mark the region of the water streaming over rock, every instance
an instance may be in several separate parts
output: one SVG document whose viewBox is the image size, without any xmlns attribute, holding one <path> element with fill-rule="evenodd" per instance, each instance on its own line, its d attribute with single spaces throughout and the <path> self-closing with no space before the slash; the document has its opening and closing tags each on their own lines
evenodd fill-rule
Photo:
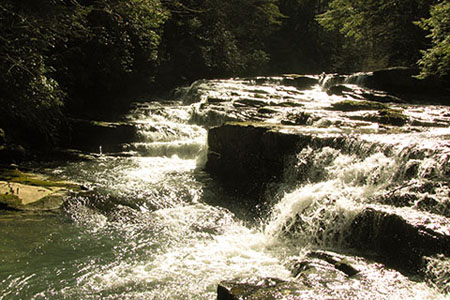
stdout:
<svg viewBox="0 0 450 300">
<path fill-rule="evenodd" d="M 346 100 L 355 100 L 366 92 L 344 80 L 353 89 L 341 95 L 329 95 L 322 89 L 334 79 L 317 76 L 304 77 L 262 78 L 201 81 L 177 92 L 181 99 L 134 104 L 122 121 L 136 126 L 139 140 L 121 144 L 117 153 L 103 152 L 87 161 L 61 161 L 31 165 L 39 171 L 84 184 L 88 189 L 69 198 L 61 211 L 30 214 L 6 211 L 0 213 L 0 299 L 216 299 L 217 286 L 221 281 L 239 278 L 251 285 L 262 286 L 268 277 L 294 282 L 297 288 L 292 290 L 293 299 L 448 299 L 449 267 L 448 253 L 423 253 L 426 260 L 422 274 L 411 274 L 382 259 L 372 251 L 378 247 L 375 238 L 368 243 L 373 249 L 359 247 L 360 233 L 354 229 L 355 220 L 377 218 L 373 211 L 400 217 L 408 224 L 427 224 L 422 230 L 449 232 L 449 130 L 450 113 L 446 107 L 437 106 L 429 107 L 392 105 L 406 114 L 415 130 L 394 128 L 362 118 L 372 110 L 345 112 L 328 108 L 334 104 Z M 283 171 L 282 180 L 275 184 L 271 199 L 262 199 L 270 204 L 269 212 L 259 216 L 245 211 L 244 203 L 253 201 L 249 195 L 229 193 L 222 184 L 204 170 L 207 151 L 207 128 L 221 124 L 225 121 L 255 121 L 266 124 L 284 124 L 297 129 L 296 134 L 313 135 L 308 143 L 297 147 Z M 278 299 L 291 299 L 289 295 L 280 295 Z M 426 127 L 432 123 L 442 126 Z"/>
</svg>

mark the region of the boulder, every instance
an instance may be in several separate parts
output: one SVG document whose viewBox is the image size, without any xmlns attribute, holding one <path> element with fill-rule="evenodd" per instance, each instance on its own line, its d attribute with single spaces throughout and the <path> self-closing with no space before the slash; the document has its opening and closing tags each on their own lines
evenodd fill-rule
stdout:
<svg viewBox="0 0 450 300">
<path fill-rule="evenodd" d="M 281 83 L 282 85 L 293 86 L 300 90 L 304 90 L 309 89 L 315 85 L 319 84 L 319 80 L 317 77 L 304 75 L 287 75 L 282 79 Z"/>
<path fill-rule="evenodd" d="M 213 175 L 221 179 L 225 184 L 239 192 L 248 195 L 252 194 L 256 196 L 262 191 L 261 187 L 270 182 L 275 182 L 280 180 L 284 170 L 285 159 L 287 155 L 292 154 L 298 149 L 297 144 L 304 138 L 309 139 L 301 134 L 295 134 L 285 133 L 279 130 L 283 127 L 253 122 L 232 122 L 210 129 L 208 135 L 208 160 L 205 168 Z"/>
<path fill-rule="evenodd" d="M 387 208 L 389 207 L 377 206 L 379 207 L 368 207 L 356 216 L 352 222 L 349 229 L 348 240 L 350 247 L 360 250 L 377 254 L 381 259 L 390 264 L 401 269 L 416 273 L 421 271 L 424 266 L 424 257 L 440 254 L 450 257 L 450 223 L 448 219 L 444 217 L 425 213 L 419 213 L 412 210 Z"/>
<path fill-rule="evenodd" d="M 289 299 L 294 300 L 299 299 L 303 299 L 305 292 L 311 289 L 304 286 L 303 287 L 296 283 L 282 280 L 275 278 L 264 278 L 253 281 L 242 281 L 236 280 L 224 281 L 219 284 L 217 290 L 218 300 L 265 300 L 280 299 L 278 300 Z"/>
<path fill-rule="evenodd" d="M 80 186 L 73 183 L 50 180 L 49 178 L 38 174 L 24 173 L 16 169 L 0 169 L 0 207 L 8 209 L 28 211 L 39 211 L 54 210 L 60 208 L 69 194 L 75 190 L 81 190 Z"/>
</svg>

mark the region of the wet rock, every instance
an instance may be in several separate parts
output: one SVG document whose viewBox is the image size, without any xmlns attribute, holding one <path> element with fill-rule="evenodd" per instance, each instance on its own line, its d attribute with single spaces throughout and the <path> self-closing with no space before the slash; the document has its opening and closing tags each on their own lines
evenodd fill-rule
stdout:
<svg viewBox="0 0 450 300">
<path fill-rule="evenodd" d="M 289 75 L 291 76 L 287 76 L 282 79 L 281 84 L 284 85 L 293 86 L 300 90 L 303 90 L 308 89 L 319 83 L 319 79 L 315 77 L 311 76 L 301 75 Z"/>
<path fill-rule="evenodd" d="M 258 113 L 263 114 L 274 114 L 279 113 L 279 111 L 270 107 L 262 107 L 258 109 Z"/>
<path fill-rule="evenodd" d="M 339 271 L 346 275 L 350 277 L 355 275 L 359 273 L 358 269 L 342 255 L 327 251 L 312 251 L 302 260 L 297 262 L 293 264 L 292 273 L 295 278 L 299 276 L 303 273 L 310 272 L 312 268 L 316 272 L 327 273 Z M 336 277 L 335 273 L 333 277 Z"/>
<path fill-rule="evenodd" d="M 281 124 L 286 125 L 306 125 L 310 122 L 308 121 L 312 121 L 313 119 L 310 113 L 306 112 L 301 112 L 297 114 L 293 113 L 291 113 L 287 114 L 285 118 L 282 121 L 281 119 Z"/>
<path fill-rule="evenodd" d="M 263 100 L 259 99 L 252 98 L 249 98 L 245 99 L 240 99 L 233 102 L 236 103 L 241 104 L 245 106 L 258 107 L 262 107 L 268 104 L 267 103 L 267 102 Z"/>
<path fill-rule="evenodd" d="M 349 119 L 355 120 L 364 121 L 386 125 L 390 125 L 399 127 L 405 125 L 410 119 L 399 110 L 397 110 L 386 108 L 388 109 L 382 109 L 374 113 L 368 113 L 361 116 L 357 115 L 358 116 L 349 116 L 348 115 Z"/>
<path fill-rule="evenodd" d="M 388 108 L 385 104 L 369 101 L 347 100 L 342 101 L 331 104 L 330 110 L 337 110 L 347 112 L 363 110 L 376 110 Z"/>
<path fill-rule="evenodd" d="M 298 142 L 303 138 L 309 139 L 301 135 L 284 133 L 277 131 L 278 127 L 269 125 L 249 122 L 245 123 L 236 122 L 234 123 L 227 123 L 222 126 L 210 129 L 208 136 L 208 160 L 205 168 L 212 174 L 218 177 L 231 187 L 247 194 L 260 193 L 262 185 L 270 182 L 279 180 L 283 173 L 285 160 L 285 156 L 295 152 Z"/>
<path fill-rule="evenodd" d="M 357 249 L 369 251 L 379 255 L 392 265 L 411 272 L 419 272 L 423 266 L 423 257 L 432 255 L 441 254 L 450 257 L 450 222 L 444 217 L 437 216 L 430 214 L 419 214 L 415 211 L 387 209 L 381 207 L 377 208 L 373 208 L 369 207 L 356 216 L 351 225 L 348 238 L 350 246 Z"/>
<path fill-rule="evenodd" d="M 133 124 L 122 122 L 104 122 L 88 120 L 71 119 L 72 134 L 70 147 L 80 150 L 95 152 L 115 152 L 121 150 L 121 144 L 129 143 L 137 140 L 137 129 Z"/>
<path fill-rule="evenodd" d="M 82 188 L 75 184 L 68 182 L 55 181 L 41 175 L 36 174 L 24 173 L 16 169 L 0 169 L 0 207 L 10 209 L 28 211 L 37 211 L 54 210 L 60 208 L 63 204 L 67 196 L 74 190 L 81 190 Z"/>
<path fill-rule="evenodd" d="M 370 92 L 366 91 L 361 94 L 361 96 L 368 100 L 383 103 L 404 103 L 406 102 L 402 100 L 398 97 L 384 93 L 376 92 L 374 91 Z"/>
<path fill-rule="evenodd" d="M 280 300 L 285 299 L 302 299 L 302 289 L 299 284 L 292 282 L 285 281 L 275 278 L 266 278 L 256 281 L 251 281 L 249 282 L 236 280 L 224 281 L 220 283 L 217 290 L 218 300 L 269 300 L 278 299 Z"/>
<path fill-rule="evenodd" d="M 339 95 L 341 96 L 345 94 L 352 93 L 353 91 L 354 90 L 344 85 L 336 85 L 329 87 L 326 91 L 327 95 Z"/>
</svg>

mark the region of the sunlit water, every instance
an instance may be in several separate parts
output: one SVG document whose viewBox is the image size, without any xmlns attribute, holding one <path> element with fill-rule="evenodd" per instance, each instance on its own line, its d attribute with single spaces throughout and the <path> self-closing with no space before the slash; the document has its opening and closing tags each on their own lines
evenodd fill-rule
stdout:
<svg viewBox="0 0 450 300">
<path fill-rule="evenodd" d="M 136 104 L 127 119 L 140 127 L 141 142 L 125 146 L 123 156 L 102 155 L 92 161 L 43 165 L 41 171 L 85 185 L 89 191 L 73 195 L 67 202 L 61 211 L 37 214 L 0 212 L 0 299 L 216 299 L 217 283 L 226 279 L 272 277 L 293 280 L 290 269 L 292 262 L 305 256 L 309 249 L 339 249 L 343 245 L 338 239 L 343 236 L 347 222 L 395 179 L 391 176 L 399 167 L 399 162 L 380 153 L 359 159 L 325 147 L 319 153 L 307 148 L 299 153 L 291 171 L 295 173 L 306 163 L 324 163 L 315 169 L 309 169 L 309 181 L 285 188 L 268 219 L 261 221 L 240 211 L 240 204 L 246 200 L 229 196 L 202 170 L 205 162 L 206 129 L 189 123 L 192 107 L 176 102 Z M 437 299 L 446 297 L 424 283 L 368 260 L 349 254 L 348 258 L 358 265 L 361 271 L 357 278 L 348 279 L 341 276 L 317 280 L 317 291 L 324 290 L 332 299 Z M 290 226 L 297 221 L 298 213 L 302 214 L 303 229 L 290 230 Z M 324 299 L 320 293 L 305 294 L 305 299 Z"/>
</svg>

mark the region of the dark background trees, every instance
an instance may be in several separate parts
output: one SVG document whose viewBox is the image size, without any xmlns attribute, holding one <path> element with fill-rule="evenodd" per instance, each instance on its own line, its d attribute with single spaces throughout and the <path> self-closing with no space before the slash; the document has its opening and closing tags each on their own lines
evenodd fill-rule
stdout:
<svg viewBox="0 0 450 300">
<path fill-rule="evenodd" d="M 396 66 L 420 67 L 422 77 L 435 76 L 448 83 L 450 66 L 450 25 L 449 19 L 450 5 L 448 1 L 430 0 L 233 0 L 227 1 L 205 0 L 4 0 L 0 4 L 0 127 L 16 140 L 34 146 L 59 144 L 65 135 L 61 133 L 67 116 L 89 116 L 107 109 L 117 109 L 138 94 L 164 90 L 202 78 L 242 76 L 289 73 L 350 72 Z"/>
</svg>

